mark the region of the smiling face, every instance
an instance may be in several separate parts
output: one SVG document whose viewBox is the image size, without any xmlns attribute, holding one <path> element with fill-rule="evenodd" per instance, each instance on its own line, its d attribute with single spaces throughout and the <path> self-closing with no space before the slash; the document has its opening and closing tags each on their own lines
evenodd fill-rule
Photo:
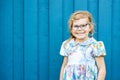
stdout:
<svg viewBox="0 0 120 80">
<path fill-rule="evenodd" d="M 75 38 L 77 42 L 82 42 L 88 39 L 89 38 L 88 35 L 92 28 L 90 25 L 88 18 L 80 18 L 82 19 L 75 20 L 73 21 L 72 30 L 71 28 L 71 33 Z"/>
</svg>

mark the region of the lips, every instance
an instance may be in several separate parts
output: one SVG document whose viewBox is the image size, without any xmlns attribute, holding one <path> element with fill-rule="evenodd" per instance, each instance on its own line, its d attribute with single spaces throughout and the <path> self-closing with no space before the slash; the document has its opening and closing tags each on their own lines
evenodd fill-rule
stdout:
<svg viewBox="0 0 120 80">
<path fill-rule="evenodd" d="M 85 34 L 85 32 L 78 32 L 80 33 L 75 33 L 78 34 Z"/>
</svg>

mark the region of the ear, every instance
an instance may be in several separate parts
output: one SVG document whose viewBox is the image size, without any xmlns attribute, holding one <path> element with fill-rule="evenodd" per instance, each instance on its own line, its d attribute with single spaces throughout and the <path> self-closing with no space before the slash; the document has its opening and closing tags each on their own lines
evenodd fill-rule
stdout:
<svg viewBox="0 0 120 80">
<path fill-rule="evenodd" d="M 90 29 L 89 33 L 92 33 L 93 31 L 93 24 L 90 24 Z"/>
</svg>

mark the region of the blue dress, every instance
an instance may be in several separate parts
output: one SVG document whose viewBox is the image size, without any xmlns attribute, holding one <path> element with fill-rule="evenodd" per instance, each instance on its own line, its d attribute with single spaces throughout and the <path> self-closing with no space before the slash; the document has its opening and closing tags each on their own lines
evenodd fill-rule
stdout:
<svg viewBox="0 0 120 80">
<path fill-rule="evenodd" d="M 68 61 L 66 67 L 65 65 L 63 76 L 63 80 L 97 80 L 98 70 L 95 60 L 95 57 L 104 56 L 106 55 L 106 53 L 103 42 L 101 41 L 96 41 L 94 38 L 90 38 L 82 43 L 79 43 L 75 42 L 74 38 L 68 41 L 69 40 L 67 40 L 63 42 L 61 47 L 60 54 L 60 55 L 65 56 L 69 57 L 68 58 Z"/>
</svg>

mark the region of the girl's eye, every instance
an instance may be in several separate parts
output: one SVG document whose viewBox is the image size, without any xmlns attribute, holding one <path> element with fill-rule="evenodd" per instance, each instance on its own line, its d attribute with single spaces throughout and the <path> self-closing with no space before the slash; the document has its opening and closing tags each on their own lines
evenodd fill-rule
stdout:
<svg viewBox="0 0 120 80">
<path fill-rule="evenodd" d="M 85 25 L 81 25 L 81 27 L 85 27 L 89 24 L 83 24 Z"/>
<path fill-rule="evenodd" d="M 75 25 L 74 27 L 79 28 L 79 25 Z"/>
<path fill-rule="evenodd" d="M 81 28 L 81 29 L 85 29 L 87 27 L 88 23 L 87 24 L 77 25 L 72 26 L 76 29 Z"/>
</svg>

